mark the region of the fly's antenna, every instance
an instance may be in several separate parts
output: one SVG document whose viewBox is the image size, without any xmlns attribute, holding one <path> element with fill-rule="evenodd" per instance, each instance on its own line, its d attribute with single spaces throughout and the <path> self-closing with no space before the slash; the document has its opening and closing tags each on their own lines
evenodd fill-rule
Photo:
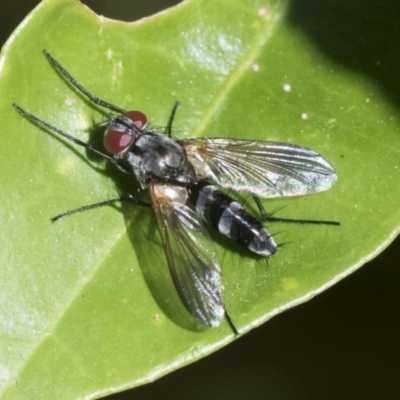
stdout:
<svg viewBox="0 0 400 400">
<path fill-rule="evenodd" d="M 69 72 L 55 59 L 51 55 L 48 51 L 44 49 L 43 53 L 49 61 L 59 73 L 63 75 L 70 83 L 82 93 L 86 96 L 94 103 L 105 108 L 107 108 L 118 113 L 123 114 L 127 111 L 126 110 L 100 99 L 85 88 L 77 81 L 73 78 Z"/>
</svg>

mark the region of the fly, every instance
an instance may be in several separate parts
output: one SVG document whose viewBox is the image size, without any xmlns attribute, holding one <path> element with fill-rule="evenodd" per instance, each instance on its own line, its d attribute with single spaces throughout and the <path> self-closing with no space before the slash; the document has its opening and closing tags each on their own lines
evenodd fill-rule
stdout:
<svg viewBox="0 0 400 400">
<path fill-rule="evenodd" d="M 237 243 L 240 247 L 263 257 L 273 256 L 279 247 L 263 225 L 265 220 L 340 225 L 333 221 L 290 220 L 272 217 L 266 213 L 259 198 L 306 195 L 327 190 L 333 185 L 337 178 L 334 168 L 327 160 L 313 150 L 295 145 L 277 142 L 220 138 L 193 138 L 182 140 L 175 140 L 171 138 L 172 124 L 179 103 L 174 105 L 165 133 L 148 127 L 146 115 L 139 111 L 127 111 L 96 97 L 75 80 L 45 49 L 44 54 L 50 63 L 74 86 L 94 103 L 112 111 L 104 139 L 105 153 L 98 150 L 40 119 L 13 103 L 14 108 L 24 117 L 45 128 L 107 159 L 123 172 L 134 175 L 142 188 L 148 190 L 150 203 L 137 200 L 130 196 L 113 199 L 72 210 L 52 218 L 53 222 L 67 215 L 119 201 L 126 201 L 143 206 L 153 208 L 162 240 L 169 270 L 176 289 L 182 302 L 190 314 L 200 323 L 209 327 L 218 327 L 225 317 L 237 333 L 225 309 L 221 268 L 214 245 L 206 228 L 207 224 Z M 247 192 L 253 196 L 261 215 L 259 219 L 255 218 L 236 201 L 219 189 Z"/>
</svg>

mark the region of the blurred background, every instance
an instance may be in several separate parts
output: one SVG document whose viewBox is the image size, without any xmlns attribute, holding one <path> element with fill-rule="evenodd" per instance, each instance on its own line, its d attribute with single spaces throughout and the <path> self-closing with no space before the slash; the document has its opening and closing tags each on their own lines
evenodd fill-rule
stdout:
<svg viewBox="0 0 400 400">
<path fill-rule="evenodd" d="M 400 399 L 400 268 L 399 255 L 400 237 L 382 254 L 353 274 L 309 302 L 277 316 L 262 326 L 208 357 L 168 375 L 153 383 L 108 397 L 109 400 L 137 399 L 190 400 L 211 399 L 254 399 L 291 400 Z M 309 0 L 293 1 L 289 14 L 290 21 L 305 32 L 320 50 L 330 56 L 334 61 L 368 76 L 388 97 L 396 108 L 400 105 L 400 80 L 398 75 L 384 70 L 378 75 L 369 74 L 368 61 L 379 59 L 386 65 L 400 65 L 399 30 L 400 4 L 398 0 Z M 134 21 L 179 3 L 172 0 L 149 0 L 145 2 L 137 0 L 83 0 L 91 9 L 110 18 Z M 4 43 L 12 32 L 29 12 L 38 4 L 39 0 L 0 0 L 0 44 Z M 350 43 L 346 35 L 349 25 L 358 30 L 358 35 L 351 38 L 355 57 L 347 58 L 348 51 L 341 50 Z M 343 41 L 325 42 L 319 32 L 322 26 L 341 36 Z"/>
</svg>

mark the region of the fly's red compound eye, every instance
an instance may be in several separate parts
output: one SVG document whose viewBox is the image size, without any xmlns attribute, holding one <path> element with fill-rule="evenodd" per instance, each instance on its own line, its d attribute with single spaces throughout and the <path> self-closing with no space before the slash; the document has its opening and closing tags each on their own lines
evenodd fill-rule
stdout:
<svg viewBox="0 0 400 400">
<path fill-rule="evenodd" d="M 131 144 L 134 139 L 132 135 L 123 130 L 111 129 L 107 133 L 104 139 L 104 146 L 109 153 L 113 154 L 117 154 L 122 152 L 128 148 Z M 121 116 L 124 118 L 132 122 L 137 128 L 141 130 L 145 129 L 147 122 L 147 118 L 145 114 L 139 111 L 128 111 Z"/>
<path fill-rule="evenodd" d="M 107 132 L 107 133 L 104 139 L 104 146 L 109 153 L 113 154 L 117 154 L 125 150 L 129 147 L 133 140 L 133 136 L 128 133 L 116 130 L 111 130 Z"/>
<path fill-rule="evenodd" d="M 143 129 L 146 127 L 147 123 L 147 118 L 145 114 L 139 111 L 129 111 L 125 113 L 124 116 L 125 117 L 131 120 L 139 129 Z"/>
</svg>

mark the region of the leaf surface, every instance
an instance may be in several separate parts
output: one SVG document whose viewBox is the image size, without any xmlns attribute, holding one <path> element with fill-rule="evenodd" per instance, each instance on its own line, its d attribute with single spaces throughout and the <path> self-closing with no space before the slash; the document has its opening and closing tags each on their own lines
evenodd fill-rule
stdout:
<svg viewBox="0 0 400 400">
<path fill-rule="evenodd" d="M 223 267 L 227 310 L 242 334 L 282 311 L 307 300 L 355 270 L 385 248 L 399 232 L 399 123 L 390 104 L 373 84 L 324 58 L 286 19 L 287 3 L 283 1 L 188 1 L 164 13 L 130 24 L 100 18 L 75 0 L 45 0 L 28 16 L 4 46 L 0 62 L 0 110 L 3 124 L 1 154 L 3 200 L 0 207 L 1 241 L 0 325 L 2 342 L 0 350 L 1 391 L 4 399 L 31 398 L 38 392 L 43 399 L 94 398 L 148 382 L 206 355 L 235 339 L 226 322 L 216 329 L 198 329 L 189 318 L 172 289 L 152 210 L 129 206 L 106 207 L 82 213 L 53 224 L 48 219 L 67 210 L 115 197 L 119 192 L 137 194 L 137 184 L 97 158 L 24 120 L 10 107 L 14 101 L 37 116 L 82 139 L 95 144 L 101 139 L 89 129 L 108 115 L 84 99 L 48 64 L 41 51 L 46 48 L 81 84 L 100 97 L 123 108 L 145 111 L 153 126 L 165 126 L 175 99 L 182 103 L 174 125 L 177 138 L 209 136 L 282 141 L 306 146 L 323 154 L 336 167 L 339 178 L 334 188 L 325 193 L 292 199 L 276 199 L 263 202 L 268 211 L 284 208 L 278 215 L 289 218 L 340 220 L 342 227 L 271 224 L 268 228 L 279 243 L 288 243 L 268 263 L 238 254 L 234 245 L 214 235 Z M 257 212 L 249 198 L 246 207 Z"/>
</svg>

